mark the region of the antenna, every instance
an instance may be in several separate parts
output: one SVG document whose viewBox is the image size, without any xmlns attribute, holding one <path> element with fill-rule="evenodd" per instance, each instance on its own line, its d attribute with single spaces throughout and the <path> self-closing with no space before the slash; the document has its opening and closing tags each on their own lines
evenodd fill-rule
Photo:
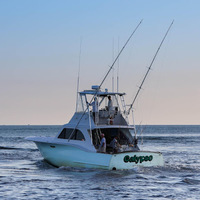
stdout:
<svg viewBox="0 0 200 200">
<path fill-rule="evenodd" d="M 135 96 L 131 105 L 130 106 L 130 107 L 127 112 L 128 116 L 130 113 L 131 108 L 132 110 L 133 105 L 135 102 L 137 98 L 139 93 L 142 88 L 143 85 L 150 70 L 154 62 L 161 47 L 165 39 L 168 34 L 168 33 L 172 26 L 174 22 L 174 20 L 173 20 L 170 25 L 161 42 L 154 56 L 148 69 L 142 81 L 141 85 L 140 85 L 138 90 Z"/>
<path fill-rule="evenodd" d="M 113 67 L 112 74 L 112 92 L 114 92 L 114 69 Z M 112 63 L 114 60 L 114 39 L 113 37 L 112 51 Z"/>
<path fill-rule="evenodd" d="M 117 73 L 117 94 L 119 91 L 119 58 L 118 60 Z M 118 38 L 118 54 L 119 52 L 119 36 Z"/>
<path fill-rule="evenodd" d="M 77 91 L 76 106 L 76 111 L 77 113 L 78 105 L 78 96 L 79 88 L 80 74 L 80 70 L 81 56 L 82 42 L 82 36 L 80 39 L 80 44 L 79 59 L 78 71 L 77 84 Z"/>
</svg>

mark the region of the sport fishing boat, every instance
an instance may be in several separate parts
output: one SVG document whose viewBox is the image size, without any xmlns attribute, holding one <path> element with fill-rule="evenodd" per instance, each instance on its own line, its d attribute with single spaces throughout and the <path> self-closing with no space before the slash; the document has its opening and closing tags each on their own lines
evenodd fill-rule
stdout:
<svg viewBox="0 0 200 200">
<path fill-rule="evenodd" d="M 74 115 L 67 125 L 66 123 L 60 132 L 54 137 L 29 137 L 25 139 L 35 142 L 44 159 L 51 164 L 58 167 L 63 166 L 94 168 L 108 169 L 110 170 L 115 169 L 130 169 L 136 166 L 162 166 L 164 163 L 162 154 L 160 152 L 142 151 L 138 147 L 136 135 L 136 129 L 134 125 L 129 125 L 125 103 L 124 97 L 125 93 L 109 92 L 106 90 L 102 92 L 98 86 L 93 86 L 91 90 L 85 90 L 79 93 L 79 97 L 77 109 Z M 97 111 L 91 110 L 88 101 L 91 101 L 93 96 L 98 106 Z M 103 153 L 100 148 L 102 134 L 104 135 L 106 142 L 106 149 Z M 115 147 L 114 147 L 109 144 L 117 137 Z M 112 102 L 112 107 L 108 108 L 108 96 Z"/>
<path fill-rule="evenodd" d="M 163 42 L 169 31 L 173 23 L 172 22 L 158 48 L 146 73 L 131 105 L 127 108 L 124 97 L 126 93 L 114 92 L 109 92 L 108 89 L 102 89 L 102 85 L 130 39 L 137 29 L 141 22 L 140 22 L 118 54 L 100 85 L 93 85 L 91 89 L 79 92 L 77 88 L 77 98 L 76 111 L 71 119 L 69 123 L 65 124 L 58 134 L 54 137 L 28 137 L 27 140 L 35 142 L 40 152 L 46 161 L 51 164 L 58 167 L 65 166 L 77 167 L 94 168 L 113 170 L 131 169 L 137 166 L 151 167 L 152 166 L 164 166 L 164 161 L 161 153 L 148 150 L 144 151 L 140 150 L 138 143 L 136 127 L 133 123 L 129 123 L 130 119 L 129 115 L 133 109 L 133 105 L 152 66 Z"/>
</svg>

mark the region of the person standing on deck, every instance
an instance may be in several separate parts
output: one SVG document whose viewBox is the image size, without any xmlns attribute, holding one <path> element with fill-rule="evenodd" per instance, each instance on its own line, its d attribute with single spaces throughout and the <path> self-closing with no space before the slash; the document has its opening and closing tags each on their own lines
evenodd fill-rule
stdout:
<svg viewBox="0 0 200 200">
<path fill-rule="evenodd" d="M 99 152 L 104 153 L 106 153 L 106 139 L 104 134 L 101 134 L 101 140 L 99 148 Z"/>
<path fill-rule="evenodd" d="M 110 144 L 110 148 L 111 146 L 113 150 L 113 153 L 117 153 L 120 146 L 119 142 L 118 144 L 117 136 L 115 136 L 111 142 Z"/>
<path fill-rule="evenodd" d="M 113 109 L 113 103 L 111 97 L 112 96 L 108 96 L 108 111 L 112 111 Z"/>
<path fill-rule="evenodd" d="M 113 111 L 113 103 L 111 97 L 112 96 L 108 96 L 108 111 L 109 115 L 108 124 L 112 125 L 113 123 L 114 114 Z"/>
<path fill-rule="evenodd" d="M 97 97 L 94 97 L 94 101 L 90 104 L 91 103 L 87 103 L 91 106 L 92 106 L 93 116 L 94 122 L 97 123 L 98 123 L 98 104 Z"/>
</svg>

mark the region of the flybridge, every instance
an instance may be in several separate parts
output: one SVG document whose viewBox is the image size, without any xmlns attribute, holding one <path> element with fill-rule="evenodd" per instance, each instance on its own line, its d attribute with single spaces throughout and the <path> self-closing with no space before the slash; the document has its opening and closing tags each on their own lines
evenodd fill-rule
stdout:
<svg viewBox="0 0 200 200">
<path fill-rule="evenodd" d="M 123 115 L 126 115 L 126 109 L 124 97 L 125 93 L 113 92 L 109 92 L 107 88 L 103 91 L 101 91 L 99 86 L 92 86 L 92 90 L 85 90 L 81 92 L 79 92 L 77 108 L 76 112 L 81 113 L 82 113 L 86 110 L 85 114 L 89 115 L 96 125 L 127 125 L 129 121 L 125 121 L 124 117 L 127 118 Z"/>
</svg>

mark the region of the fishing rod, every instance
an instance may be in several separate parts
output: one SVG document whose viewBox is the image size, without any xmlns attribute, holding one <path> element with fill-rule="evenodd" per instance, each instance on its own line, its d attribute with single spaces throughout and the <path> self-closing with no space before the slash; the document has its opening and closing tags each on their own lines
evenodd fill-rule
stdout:
<svg viewBox="0 0 200 200">
<path fill-rule="evenodd" d="M 100 84 L 98 88 L 100 89 L 107 77 L 112 69 L 116 62 L 119 58 L 121 54 L 132 37 L 138 28 L 141 24 L 143 20 L 144 19 L 142 19 L 131 34 L 124 45 L 121 49 L 117 56 L 116 57 L 114 61 L 110 67 L 108 71 Z M 68 140 L 69 141 L 75 130 L 79 124 L 85 114 L 88 109 L 89 105 L 90 104 L 91 104 L 98 91 L 98 89 L 93 96 L 89 104 L 88 105 L 87 103 L 87 107 L 84 111 L 77 124 L 71 134 Z"/>
<path fill-rule="evenodd" d="M 161 42 L 151 62 L 150 66 L 149 66 L 147 71 L 142 81 L 141 85 L 140 85 L 138 90 L 134 98 L 132 103 L 129 108 L 127 112 L 128 116 L 130 113 L 131 108 L 132 110 L 133 105 L 135 102 L 140 92 L 140 90 L 141 90 L 144 83 L 154 62 L 163 43 L 169 32 L 174 22 L 174 20 L 173 20 L 170 25 Z"/>
</svg>

